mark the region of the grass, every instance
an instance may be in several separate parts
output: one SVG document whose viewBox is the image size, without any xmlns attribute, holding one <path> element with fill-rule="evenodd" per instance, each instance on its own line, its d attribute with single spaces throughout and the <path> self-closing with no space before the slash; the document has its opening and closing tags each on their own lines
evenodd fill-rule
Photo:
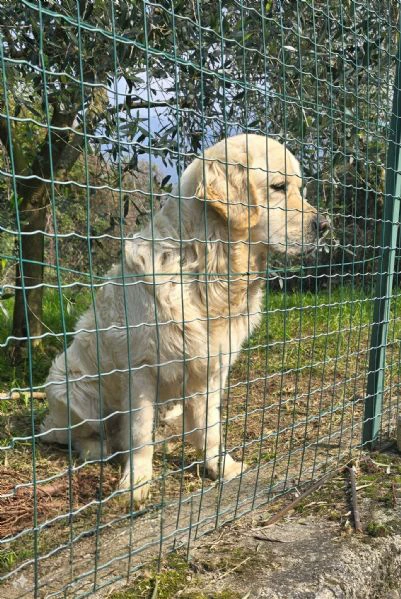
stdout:
<svg viewBox="0 0 401 599">
<path fill-rule="evenodd" d="M 265 299 L 263 309 L 265 316 L 260 327 L 245 346 L 241 361 L 243 366 L 242 370 L 236 365 L 237 374 L 244 374 L 248 359 L 252 367 L 277 373 L 288 369 L 312 368 L 317 373 L 322 373 L 322 362 L 329 364 L 338 363 L 343 359 L 353 360 L 353 354 L 362 352 L 369 333 L 373 310 L 373 299 L 360 290 L 347 287 L 335 289 L 332 293 L 321 291 L 317 294 L 296 292 L 285 294 L 281 292 L 271 292 Z M 64 349 L 63 332 L 72 332 L 78 317 L 91 303 L 90 292 L 85 289 L 76 293 L 70 292 L 62 294 L 62 304 L 57 290 L 47 289 L 44 296 L 43 313 L 45 336 L 41 345 L 33 352 L 32 377 L 33 385 L 40 385 L 46 377 L 53 356 Z M 1 351 L 0 356 L 0 389 L 8 389 L 12 386 L 24 386 L 29 384 L 29 369 L 27 363 L 18 368 L 12 366 L 7 351 Z M 0 315 L 0 342 L 4 343 L 11 331 L 13 299 L 3 300 Z M 392 304 L 392 317 L 394 325 L 390 332 L 398 338 L 400 329 L 401 297 L 397 297 Z M 67 334 L 67 344 L 71 340 Z"/>
<path fill-rule="evenodd" d="M 34 386 L 43 384 L 54 356 L 64 350 L 64 339 L 62 335 L 64 331 L 69 332 L 73 331 L 77 319 L 86 309 L 90 304 L 91 298 L 88 290 L 83 290 L 77 293 L 67 292 L 62 293 L 62 304 L 57 290 L 47 289 L 44 295 L 43 310 L 43 327 L 45 336 L 41 345 L 36 346 L 32 354 L 32 369 L 30 374 L 28 359 L 17 366 L 13 365 L 9 352 L 4 350 L 0 351 L 0 391 L 21 387 L 29 386 L 30 375 Z M 4 343 L 11 333 L 13 298 L 1 301 L 2 310 L 0 310 L 0 343 Z M 63 328 L 63 317 L 65 326 Z"/>
<path fill-rule="evenodd" d="M 338 355 L 344 355 L 349 345 L 349 353 L 358 350 L 366 338 L 372 318 L 373 299 L 360 290 L 349 288 L 336 288 L 332 293 L 322 291 L 317 294 L 293 292 L 288 294 L 280 292 L 270 292 L 266 298 L 263 308 L 265 315 L 262 324 L 245 347 L 246 355 L 252 360 L 252 364 L 264 368 L 266 362 L 265 349 L 269 350 L 267 365 L 275 372 L 285 369 L 302 367 L 314 361 L 320 363 L 319 357 L 338 361 Z M 78 317 L 91 303 L 90 291 L 84 289 L 76 293 L 70 291 L 62 294 L 62 304 L 57 290 L 47 289 L 44 295 L 43 316 L 45 336 L 41 346 L 33 352 L 32 380 L 34 385 L 40 385 L 46 377 L 52 357 L 64 349 L 63 331 L 72 332 Z M 6 350 L 0 353 L 0 388 L 7 389 L 11 386 L 23 386 L 29 384 L 29 372 L 27 363 L 17 368 L 12 366 Z M 2 311 L 0 311 L 0 342 L 4 343 L 11 331 L 13 299 L 2 300 Z M 392 314 L 396 319 L 396 329 L 398 333 L 401 304 L 401 298 L 397 297 L 392 306 Z M 67 344 L 71 340 L 67 334 Z"/>
<path fill-rule="evenodd" d="M 151 596 L 156 587 L 158 599 L 168 599 L 176 597 L 177 593 L 186 587 L 191 576 L 191 572 L 185 559 L 176 554 L 171 554 L 163 563 L 160 569 L 156 567 L 150 567 L 138 576 L 135 582 L 135 586 L 112 594 L 110 599 L 146 599 Z"/>
<path fill-rule="evenodd" d="M 223 412 L 224 430 L 228 446 L 236 457 L 255 466 L 263 462 L 271 472 L 271 484 L 287 487 L 307 480 L 345 460 L 360 443 L 373 299 L 361 290 L 345 287 L 315 294 L 271 292 L 266 298 L 262 324 L 248 342 L 231 370 Z M 42 554 L 75 536 L 95 528 L 97 522 L 107 523 L 130 509 L 116 498 L 109 501 L 119 477 L 118 465 L 80 464 L 74 453 L 36 443 L 33 463 L 32 428 L 36 434 L 47 409 L 44 400 L 0 400 L 0 447 L 7 448 L 0 453 L 0 504 L 4 507 L 3 530 L 15 534 L 33 527 L 33 473 L 40 482 L 43 492 L 36 505 L 37 523 L 42 524 L 60 514 L 65 519 L 42 528 L 39 538 L 39 550 Z M 62 321 L 58 292 L 46 289 L 44 301 L 44 327 L 49 334 L 32 354 L 32 382 L 36 386 L 43 384 L 53 357 L 63 349 L 64 339 L 55 335 L 72 330 L 78 317 L 91 302 L 88 291 L 63 294 L 64 326 Z M 208 485 L 196 468 L 181 469 L 182 441 L 179 435 L 167 447 L 160 442 L 156 448 L 155 474 L 163 477 L 161 483 L 153 484 L 153 499 L 157 503 L 163 493 L 168 497 L 177 497 L 180 489 L 185 496 Z M 388 388 L 384 396 L 383 434 L 390 429 L 398 403 L 401 319 L 401 297 L 396 297 L 392 303 L 385 378 Z M 22 560 L 33 555 L 33 533 L 29 532 L 0 547 L 0 572 L 10 571 Z M 29 370 L 26 363 L 13 368 L 6 352 L 0 353 L 0 392 L 29 385 Z M 0 342 L 4 344 L 11 327 L 12 299 L 2 302 L 4 310 L 0 312 Z M 185 464 L 199 459 L 193 449 L 185 447 Z M 108 502 L 93 508 L 93 502 L 100 496 Z M 81 511 L 71 520 L 68 516 L 72 507 Z M 15 491 L 16 483 L 27 491 Z"/>
<path fill-rule="evenodd" d="M 216 572 L 221 576 L 234 570 L 239 574 L 242 570 L 237 566 L 246 561 L 244 568 L 249 571 L 258 559 L 257 554 L 250 556 L 248 551 L 242 547 L 237 548 L 220 555 L 215 560 L 209 559 L 207 561 L 197 560 L 193 563 L 188 563 L 185 558 L 178 553 L 172 553 L 163 560 L 159 568 L 155 565 L 141 572 L 136 576 L 135 580 L 122 590 L 114 592 L 110 595 L 110 599 L 148 599 L 152 597 L 159 599 L 174 599 L 178 597 L 182 599 L 241 599 L 244 595 L 228 588 L 220 591 L 206 593 L 202 591 L 202 580 L 197 571 L 205 572 L 205 565 L 208 573 Z"/>
</svg>

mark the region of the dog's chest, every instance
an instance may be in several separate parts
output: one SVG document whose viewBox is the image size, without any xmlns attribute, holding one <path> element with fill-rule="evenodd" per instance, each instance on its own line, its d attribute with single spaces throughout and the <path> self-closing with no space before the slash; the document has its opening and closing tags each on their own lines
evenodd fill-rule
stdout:
<svg viewBox="0 0 401 599">
<path fill-rule="evenodd" d="M 236 360 L 243 345 L 260 322 L 261 317 L 260 312 L 260 302 L 254 301 L 251 305 L 246 306 L 235 314 L 230 314 L 225 318 L 220 319 L 213 328 L 214 345 L 219 347 L 219 350 L 226 355 L 232 354 L 230 359 L 231 363 Z"/>
</svg>

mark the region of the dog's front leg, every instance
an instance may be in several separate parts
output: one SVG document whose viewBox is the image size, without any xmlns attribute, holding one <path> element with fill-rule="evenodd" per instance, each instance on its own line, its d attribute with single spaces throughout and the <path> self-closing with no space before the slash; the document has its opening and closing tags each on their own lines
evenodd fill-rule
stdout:
<svg viewBox="0 0 401 599">
<path fill-rule="evenodd" d="M 231 479 L 238 475 L 247 468 L 246 464 L 240 462 L 236 462 L 225 450 L 222 443 L 221 434 L 220 389 L 215 390 L 218 382 L 212 380 L 209 385 L 209 389 L 202 392 L 192 393 L 193 397 L 185 400 L 185 424 L 186 438 L 198 449 L 202 450 L 204 453 L 205 466 L 210 477 L 214 480 L 220 476 L 227 480 Z"/>
<path fill-rule="evenodd" d="M 127 389 L 125 403 L 128 407 L 128 413 L 123 414 L 121 428 L 121 441 L 126 447 L 122 447 L 126 455 L 126 461 L 119 487 L 123 489 L 133 488 L 133 495 L 135 503 L 142 503 L 147 497 L 149 493 L 149 487 L 152 476 L 152 468 L 153 448 L 152 437 L 154 413 L 154 404 L 156 397 L 156 386 L 151 375 L 135 373 L 132 377 L 131 386 L 131 400 Z"/>
</svg>

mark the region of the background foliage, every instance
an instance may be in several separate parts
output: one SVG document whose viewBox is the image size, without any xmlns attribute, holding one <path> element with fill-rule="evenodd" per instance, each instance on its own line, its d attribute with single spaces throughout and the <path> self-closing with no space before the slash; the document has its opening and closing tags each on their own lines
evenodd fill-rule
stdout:
<svg viewBox="0 0 401 599">
<path fill-rule="evenodd" d="M 396 39 L 397 3 L 340 1 L 286 1 L 252 2 L 203 0 L 164 2 L 77 0 L 45 0 L 37 2 L 0 0 L 0 20 L 4 77 L 0 90 L 0 167 L 5 176 L 0 184 L 0 224 L 5 230 L 0 241 L 2 275 L 5 285 L 15 279 L 16 287 L 12 335 L 22 338 L 27 332 L 18 255 L 24 258 L 25 283 L 34 287 L 27 292 L 30 335 L 40 340 L 42 325 L 43 281 L 68 280 L 72 268 L 76 282 L 87 282 L 86 273 L 104 274 L 121 249 L 121 238 L 154 210 L 193 156 L 224 136 L 244 131 L 273 135 L 286 142 L 303 164 L 306 191 L 310 201 L 332 215 L 338 241 L 330 256 L 323 253 L 297 277 L 287 264 L 271 263 L 288 287 L 314 288 L 355 274 L 354 283 L 363 285 L 375 271 L 382 213 L 386 132 L 393 80 L 392 66 Z M 56 253 L 63 270 L 55 271 Z M 55 241 L 54 232 L 66 235 Z M 6 286 L 6 296 L 14 291 Z M 25 233 L 20 239 L 18 227 Z"/>
</svg>

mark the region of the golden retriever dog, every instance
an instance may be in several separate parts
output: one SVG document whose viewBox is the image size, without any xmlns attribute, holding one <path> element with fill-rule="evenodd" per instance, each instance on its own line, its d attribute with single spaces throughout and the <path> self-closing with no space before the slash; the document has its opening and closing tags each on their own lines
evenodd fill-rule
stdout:
<svg viewBox="0 0 401 599">
<path fill-rule="evenodd" d="M 208 474 L 213 479 L 220 477 L 228 480 L 240 474 L 247 465 L 234 461 L 221 445 L 221 391 L 225 384 L 228 371 L 240 353 L 242 345 L 260 321 L 262 296 L 269 248 L 294 256 L 313 251 L 321 234 L 330 224 L 301 196 L 301 175 L 299 163 L 285 147 L 273 139 L 262 136 L 243 134 L 223 140 L 204 152 L 204 156 L 193 161 L 183 173 L 177 193 L 169 198 L 146 227 L 126 240 L 123 260 L 109 272 L 107 283 L 97 292 L 95 304 L 79 320 L 71 347 L 54 360 L 46 384 L 49 412 L 42 429 L 42 440 L 46 442 L 72 443 L 83 459 L 96 460 L 107 454 L 100 442 L 105 428 L 110 452 L 123 456 L 124 464 L 120 488 L 133 488 L 135 502 L 141 502 L 147 497 L 152 474 L 153 440 L 155 409 L 177 402 L 182 403 L 184 435 L 202 452 Z"/>
</svg>

